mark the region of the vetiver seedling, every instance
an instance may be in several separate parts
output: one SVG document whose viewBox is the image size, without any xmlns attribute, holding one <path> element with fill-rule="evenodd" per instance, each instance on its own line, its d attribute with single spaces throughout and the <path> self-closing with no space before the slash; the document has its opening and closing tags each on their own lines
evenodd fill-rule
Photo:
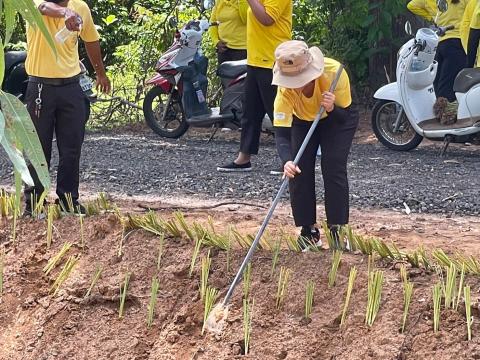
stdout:
<svg viewBox="0 0 480 360">
<path fill-rule="evenodd" d="M 371 327 L 375 320 L 379 310 L 381 298 L 381 294 L 383 286 L 384 272 L 377 270 L 370 270 L 368 277 L 368 295 L 366 315 L 366 324 Z"/>
<path fill-rule="evenodd" d="M 455 310 L 458 311 L 458 307 L 460 302 L 464 282 L 465 272 L 465 265 L 463 262 L 462 266 L 462 270 L 461 272 L 459 284 L 457 292 L 457 300 L 455 306 Z"/>
<path fill-rule="evenodd" d="M 348 309 L 350 300 L 354 285 L 357 274 L 357 270 L 355 266 L 350 269 L 350 271 L 348 283 L 345 301 L 342 314 L 340 325 L 343 325 L 345 322 Z"/>
<path fill-rule="evenodd" d="M 441 283 L 437 283 L 433 288 L 432 292 L 433 304 L 433 309 L 434 313 L 433 318 L 433 323 L 434 333 L 438 332 L 440 323 L 440 310 L 442 294 L 442 287 Z"/>
<path fill-rule="evenodd" d="M 332 259 L 332 263 L 330 271 L 328 275 L 328 287 L 332 288 L 335 284 L 337 273 L 338 268 L 341 260 L 342 252 L 343 251 L 338 250 L 334 250 L 333 252 Z"/>
<path fill-rule="evenodd" d="M 189 277 L 191 277 L 195 266 L 196 260 L 200 251 L 201 246 L 203 241 L 203 238 L 199 237 L 197 237 L 195 241 L 194 249 L 193 249 L 190 267 L 189 272 Z"/>
<path fill-rule="evenodd" d="M 464 287 L 464 292 L 465 306 L 466 312 L 467 332 L 467 337 L 469 341 L 471 340 L 472 336 L 471 327 L 473 322 L 473 318 L 471 314 L 471 295 L 470 286 L 468 285 Z"/>
<path fill-rule="evenodd" d="M 47 264 L 43 269 L 43 270 L 46 276 L 47 275 L 58 265 L 61 260 L 69 250 L 73 244 L 69 242 L 65 242 L 58 254 L 51 258 Z"/>
<path fill-rule="evenodd" d="M 283 306 L 287 291 L 288 282 L 291 274 L 291 269 L 286 268 L 281 266 L 278 282 L 276 297 L 276 306 L 277 310 L 281 308 Z"/>
<path fill-rule="evenodd" d="M 281 246 L 281 241 L 279 240 L 277 240 L 274 245 L 273 248 L 272 266 L 271 271 L 271 275 L 273 276 L 277 265 L 278 263 Z"/>
<path fill-rule="evenodd" d="M 315 286 L 313 280 L 308 280 L 306 284 L 306 288 L 305 307 L 305 319 L 310 319 L 312 311 L 314 298 L 314 290 Z"/>
<path fill-rule="evenodd" d="M 249 262 L 243 274 L 243 297 L 244 299 L 248 299 L 250 293 L 251 281 L 251 270 L 252 266 Z"/>
<path fill-rule="evenodd" d="M 444 304 L 446 309 L 451 308 L 455 308 L 455 303 L 456 295 L 455 297 L 456 286 L 457 270 L 453 262 L 447 270 L 445 281 L 443 285 L 444 295 Z"/>
<path fill-rule="evenodd" d="M 250 300 L 244 297 L 243 302 L 243 320 L 244 342 L 244 353 L 246 356 L 249 352 L 250 346 L 250 342 L 252 326 L 252 322 L 254 303 L 254 298 L 250 303 Z"/>
<path fill-rule="evenodd" d="M 119 318 L 123 318 L 124 314 L 124 309 L 127 293 L 129 283 L 131 275 L 131 273 L 127 271 L 124 281 L 123 286 L 120 287 L 120 297 L 119 314 Z"/>
<path fill-rule="evenodd" d="M 46 243 L 47 249 L 49 249 L 51 245 L 53 237 L 53 229 L 54 211 L 55 205 L 49 205 L 47 208 L 47 222 Z"/>
<path fill-rule="evenodd" d="M 214 303 L 215 303 L 218 296 L 218 290 L 214 288 L 208 287 L 205 294 L 204 309 L 204 320 L 202 330 L 202 335 L 204 334 L 206 322 L 209 315 L 212 310 Z"/>
<path fill-rule="evenodd" d="M 406 323 L 408 317 L 408 313 L 410 305 L 413 292 L 413 283 L 407 281 L 403 283 L 404 304 L 404 309 L 402 323 L 402 333 L 403 333 L 405 329 Z"/>
<path fill-rule="evenodd" d="M 180 226 L 187 236 L 191 241 L 195 241 L 195 238 L 194 233 L 191 229 L 189 225 L 188 225 L 182 212 L 177 211 L 177 212 L 174 213 L 175 218 L 178 222 Z"/>
<path fill-rule="evenodd" d="M 102 265 L 98 265 L 92 278 L 91 283 L 89 288 L 84 296 L 85 299 L 89 297 L 91 293 L 91 292 L 98 281 L 100 277 L 103 270 L 104 269 L 100 266 Z"/>
<path fill-rule="evenodd" d="M 203 303 L 204 300 L 208 285 L 208 280 L 210 268 L 211 264 L 210 251 L 208 251 L 207 256 L 201 259 L 201 268 L 200 289 L 200 298 Z"/>
<path fill-rule="evenodd" d="M 69 277 L 80 257 L 79 255 L 75 256 L 70 256 L 63 268 L 57 277 L 54 283 L 51 288 L 51 291 L 53 291 L 53 295 L 56 296 L 61 286 Z"/>
<path fill-rule="evenodd" d="M 157 301 L 157 297 L 159 288 L 159 283 L 158 278 L 154 277 L 152 280 L 152 285 L 151 289 L 150 300 L 148 305 L 147 326 L 149 328 L 152 326 L 154 318 L 155 306 Z"/>
</svg>

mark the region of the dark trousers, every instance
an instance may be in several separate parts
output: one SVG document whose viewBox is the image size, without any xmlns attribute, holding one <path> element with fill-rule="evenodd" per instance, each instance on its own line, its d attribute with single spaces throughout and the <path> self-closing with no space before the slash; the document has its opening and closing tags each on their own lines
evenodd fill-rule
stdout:
<svg viewBox="0 0 480 360">
<path fill-rule="evenodd" d="M 321 145 L 321 167 L 324 183 L 326 216 L 328 225 L 343 225 L 349 223 L 349 186 L 347 174 L 347 161 L 354 135 L 358 125 L 359 117 L 355 108 L 351 107 L 346 109 L 340 109 L 332 113 L 325 119 L 320 121 L 298 165 L 302 172 L 289 181 L 289 186 L 291 203 L 294 219 L 296 226 L 308 226 L 316 223 L 315 163 L 318 146 Z M 300 148 L 312 123 L 294 118 L 292 126 L 292 154 L 296 154 Z"/>
<path fill-rule="evenodd" d="M 27 108 L 37 131 L 49 168 L 51 159 L 53 137 L 55 133 L 59 156 L 56 192 L 60 199 L 65 200 L 65 195 L 70 193 L 75 203 L 79 196 L 78 190 L 79 186 L 79 169 L 81 149 L 84 140 L 86 116 L 85 96 L 78 82 L 60 86 L 55 86 L 43 84 L 41 95 L 42 102 L 39 116 L 37 116 L 35 100 L 39 97 L 38 83 L 29 82 L 26 95 Z M 33 194 L 38 198 L 44 190 L 34 169 L 31 165 L 29 169 L 35 184 L 35 187 L 26 187 L 25 192 L 26 201 L 29 205 Z"/>
<path fill-rule="evenodd" d="M 438 68 L 436 78 L 434 82 L 434 88 L 437 97 L 443 97 L 448 99 L 451 103 L 457 99 L 453 90 L 454 81 L 459 72 L 465 67 L 466 61 L 466 54 L 461 43 L 461 40 L 457 38 L 452 38 L 440 42 L 438 46 L 435 58 L 438 63 Z"/>
<path fill-rule="evenodd" d="M 470 29 L 467 53 L 467 63 L 466 67 L 468 68 L 472 68 L 475 66 L 477 58 L 477 54 L 480 41 L 480 29 Z"/>
<path fill-rule="evenodd" d="M 246 109 L 244 118 L 242 120 L 242 128 L 240 144 L 240 152 L 248 154 L 258 154 L 260 137 L 263 119 L 266 113 L 273 120 L 273 109 L 277 88 L 276 86 L 271 85 L 273 73 L 271 69 L 249 66 L 247 67 L 246 91 Z"/>
<path fill-rule="evenodd" d="M 217 54 L 218 61 L 218 65 L 219 65 L 226 61 L 232 61 L 243 60 L 247 58 L 247 53 L 246 49 L 234 49 L 226 48 L 228 49 L 224 52 L 220 53 Z"/>
</svg>

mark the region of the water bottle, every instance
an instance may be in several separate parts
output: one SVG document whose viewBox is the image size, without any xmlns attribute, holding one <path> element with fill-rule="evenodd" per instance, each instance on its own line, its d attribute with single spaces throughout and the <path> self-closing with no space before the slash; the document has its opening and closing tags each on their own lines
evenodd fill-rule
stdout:
<svg viewBox="0 0 480 360">
<path fill-rule="evenodd" d="M 73 32 L 69 31 L 65 25 L 63 28 L 56 33 L 55 38 L 58 43 L 63 44 L 69 37 L 73 35 Z"/>
<path fill-rule="evenodd" d="M 75 35 L 75 33 L 69 30 L 68 30 L 66 26 L 63 27 L 63 28 L 58 31 L 55 35 L 55 40 L 61 44 L 65 43 L 68 38 L 73 35 Z M 82 21 L 81 17 L 77 17 L 76 21 L 80 28 L 79 27 L 79 32 L 81 29 Z"/>
</svg>

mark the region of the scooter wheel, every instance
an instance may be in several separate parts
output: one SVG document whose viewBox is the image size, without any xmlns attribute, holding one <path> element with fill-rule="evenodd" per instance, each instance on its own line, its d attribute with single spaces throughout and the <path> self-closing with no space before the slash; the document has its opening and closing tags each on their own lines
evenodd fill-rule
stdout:
<svg viewBox="0 0 480 360">
<path fill-rule="evenodd" d="M 188 130 L 189 126 L 186 121 L 180 97 L 175 89 L 169 102 L 168 103 L 169 95 L 160 86 L 154 86 L 146 94 L 143 104 L 143 110 L 146 123 L 155 133 L 163 137 L 170 138 L 179 138 Z"/>
<path fill-rule="evenodd" d="M 401 105 L 393 101 L 385 100 L 379 100 L 375 105 L 372 112 L 371 123 L 372 121 L 372 128 L 378 140 L 385 146 L 390 149 L 398 151 L 409 151 L 417 147 L 422 142 L 423 137 L 417 133 L 410 123 Z M 400 122 L 397 124 L 397 119 Z"/>
</svg>

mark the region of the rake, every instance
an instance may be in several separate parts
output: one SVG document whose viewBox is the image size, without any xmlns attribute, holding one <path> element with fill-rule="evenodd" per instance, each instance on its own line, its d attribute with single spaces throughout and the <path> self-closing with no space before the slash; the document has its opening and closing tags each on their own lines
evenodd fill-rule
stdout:
<svg viewBox="0 0 480 360">
<path fill-rule="evenodd" d="M 221 333 L 225 325 L 229 310 L 229 304 L 234 291 L 239 282 L 246 267 L 254 253 L 273 214 L 289 182 L 289 178 L 285 177 L 274 199 L 262 224 L 243 261 L 232 283 L 231 284 L 223 301 L 215 306 L 210 313 L 204 325 L 205 328 L 209 331 L 217 334 Z M 326 109 L 322 106 L 319 111 L 304 140 L 293 162 L 297 166 L 313 134 Z M 329 91 L 333 93 L 336 87 L 344 68 L 341 64 L 330 87 Z"/>
</svg>

